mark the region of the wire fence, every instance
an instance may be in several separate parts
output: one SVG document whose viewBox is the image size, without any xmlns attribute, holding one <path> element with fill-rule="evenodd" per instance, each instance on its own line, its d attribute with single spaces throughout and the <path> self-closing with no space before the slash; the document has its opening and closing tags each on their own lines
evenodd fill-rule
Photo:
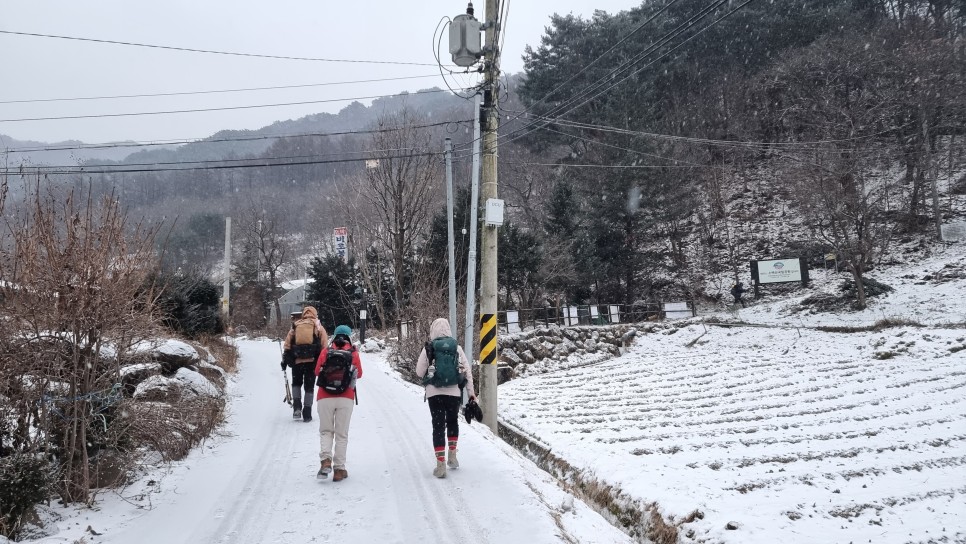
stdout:
<svg viewBox="0 0 966 544">
<path fill-rule="evenodd" d="M 564 326 L 601 325 L 655 321 L 671 318 L 692 317 L 696 315 L 696 308 L 692 301 L 666 303 L 662 302 L 644 303 L 628 305 L 570 305 L 566 306 L 522 309 L 513 309 L 498 311 L 498 326 L 504 333 L 511 333 L 537 327 L 553 325 Z"/>
<path fill-rule="evenodd" d="M 639 322 L 692 317 L 697 315 L 696 307 L 693 301 L 679 301 L 677 302 L 657 302 L 626 305 L 622 304 L 612 305 L 572 305 L 553 307 L 501 310 L 497 312 L 498 327 L 500 331 L 508 334 L 538 327 L 553 325 L 563 326 L 602 325 Z M 404 337 L 421 332 L 415 330 L 418 324 L 413 321 L 403 321 L 401 329 Z"/>
</svg>

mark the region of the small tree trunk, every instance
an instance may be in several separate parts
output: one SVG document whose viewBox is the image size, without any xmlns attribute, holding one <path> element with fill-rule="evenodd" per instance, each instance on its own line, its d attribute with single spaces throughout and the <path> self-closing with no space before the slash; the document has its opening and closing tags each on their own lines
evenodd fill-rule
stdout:
<svg viewBox="0 0 966 544">
<path fill-rule="evenodd" d="M 856 304 L 859 309 L 864 310 L 866 307 L 866 298 L 863 281 L 864 271 L 862 263 L 856 263 L 851 258 L 848 264 L 854 280 L 857 300 Z"/>
</svg>

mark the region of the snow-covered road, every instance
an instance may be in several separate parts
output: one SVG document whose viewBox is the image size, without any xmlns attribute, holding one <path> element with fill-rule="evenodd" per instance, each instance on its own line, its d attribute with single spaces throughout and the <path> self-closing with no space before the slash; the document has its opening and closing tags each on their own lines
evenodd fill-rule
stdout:
<svg viewBox="0 0 966 544">
<path fill-rule="evenodd" d="M 71 542 L 83 535 L 89 543 L 140 544 L 204 543 L 409 542 L 424 544 L 450 542 L 470 543 L 631 542 L 628 538 L 579 501 L 572 501 L 552 480 L 479 424 L 461 425 L 460 456 L 462 467 L 443 479 L 434 478 L 429 414 L 420 389 L 403 381 L 389 369 L 381 354 L 363 353 L 364 376 L 359 382 L 359 401 L 351 423 L 347 467 L 349 478 L 339 483 L 316 479 L 319 443 L 317 422 L 293 421 L 282 399 L 284 390 L 277 343 L 244 339 L 238 343 L 241 358 L 223 435 L 190 455 L 151 486 L 150 509 L 136 507 L 118 495 L 105 495 L 99 511 L 82 511 L 61 522 L 61 533 L 42 542 Z M 89 525 L 99 536 L 84 530 Z"/>
</svg>

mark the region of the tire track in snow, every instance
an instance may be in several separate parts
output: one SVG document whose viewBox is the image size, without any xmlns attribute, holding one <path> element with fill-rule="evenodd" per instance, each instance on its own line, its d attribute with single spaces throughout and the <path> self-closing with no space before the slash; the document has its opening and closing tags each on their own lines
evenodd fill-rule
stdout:
<svg viewBox="0 0 966 544">
<path fill-rule="evenodd" d="M 421 403 L 420 410 L 401 410 L 396 406 L 386 403 L 379 403 L 374 406 L 374 417 L 383 423 L 383 428 L 392 430 L 395 442 L 381 441 L 380 445 L 385 456 L 390 459 L 395 458 L 400 465 L 393 466 L 393 479 L 409 488 L 416 496 L 414 501 L 400 493 L 396 494 L 397 506 L 410 520 L 421 519 L 426 520 L 422 527 L 433 533 L 417 538 L 418 532 L 410 537 L 414 540 L 423 540 L 431 542 L 487 542 L 480 537 L 486 534 L 475 517 L 464 496 L 465 485 L 460 486 L 459 470 L 451 471 L 446 479 L 439 479 L 430 474 L 434 463 L 430 433 L 430 419 L 428 413 L 425 403 Z M 378 373 L 368 385 L 373 387 L 378 395 L 384 398 L 391 398 L 389 389 L 398 387 L 383 369 L 374 369 Z M 450 523 L 454 507 L 461 521 L 457 524 Z"/>
</svg>

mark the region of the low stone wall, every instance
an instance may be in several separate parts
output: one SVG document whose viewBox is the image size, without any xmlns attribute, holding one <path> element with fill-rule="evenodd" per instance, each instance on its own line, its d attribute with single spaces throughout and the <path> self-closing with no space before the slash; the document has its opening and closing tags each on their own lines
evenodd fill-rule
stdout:
<svg viewBox="0 0 966 544">
<path fill-rule="evenodd" d="M 532 329 L 499 337 L 498 348 L 500 363 L 508 369 L 500 374 L 500 382 L 528 374 L 545 372 L 596 363 L 620 355 L 630 344 L 637 335 L 638 329 L 633 325 L 616 325 L 563 327 L 554 325 Z"/>
</svg>

